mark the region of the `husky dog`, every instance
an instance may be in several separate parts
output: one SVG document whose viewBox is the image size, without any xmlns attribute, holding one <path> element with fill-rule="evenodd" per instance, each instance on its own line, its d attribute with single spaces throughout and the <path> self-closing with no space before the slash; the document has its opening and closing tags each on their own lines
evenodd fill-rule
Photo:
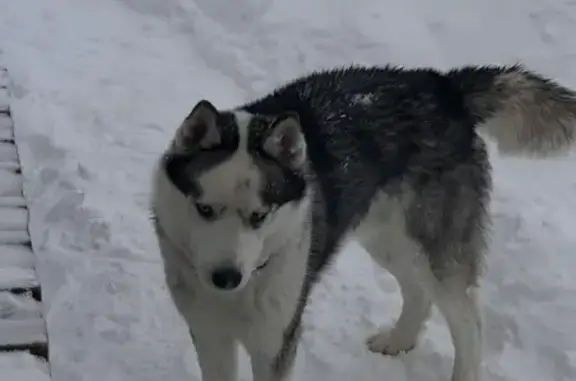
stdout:
<svg viewBox="0 0 576 381">
<path fill-rule="evenodd" d="M 576 135 L 576 93 L 520 66 L 469 66 L 442 72 L 426 68 L 408 70 L 394 67 L 348 67 L 311 73 L 281 87 L 262 98 L 233 109 L 219 109 L 208 100 L 198 102 L 176 132 L 170 146 L 158 161 L 153 182 L 152 211 L 171 296 L 188 325 L 196 348 L 203 381 L 233 381 L 237 378 L 236 346 L 241 343 L 250 355 L 254 381 L 289 381 L 301 332 L 301 317 L 313 286 L 345 241 L 355 239 L 398 280 L 403 298 L 403 308 L 393 329 L 381 329 L 366 340 L 371 352 L 392 355 L 413 349 L 434 302 L 446 319 L 456 351 L 452 381 L 480 381 L 481 349 L 481 322 L 475 295 L 487 247 L 486 236 L 489 220 L 486 210 L 491 192 L 491 169 L 484 143 L 478 133 L 483 131 L 495 139 L 502 154 L 543 156 L 567 151 Z"/>
</svg>

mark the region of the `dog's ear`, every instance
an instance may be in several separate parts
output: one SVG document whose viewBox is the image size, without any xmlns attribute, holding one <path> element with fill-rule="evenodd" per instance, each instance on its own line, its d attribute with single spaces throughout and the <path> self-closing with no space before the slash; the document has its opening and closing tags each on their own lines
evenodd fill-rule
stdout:
<svg viewBox="0 0 576 381">
<path fill-rule="evenodd" d="M 221 143 L 221 136 L 217 125 L 218 111 L 208 100 L 200 100 L 194 107 L 190 113 L 183 122 L 176 133 L 174 141 L 174 147 L 177 152 L 186 152 L 195 151 L 196 149 L 209 148 L 217 146 Z"/>
<path fill-rule="evenodd" d="M 297 113 L 285 113 L 275 119 L 271 126 L 271 131 L 265 139 L 263 143 L 263 149 L 265 153 L 275 158 L 275 159 L 293 169 L 299 169 L 306 163 L 306 143 L 305 138 L 302 132 L 301 124 Z"/>
</svg>

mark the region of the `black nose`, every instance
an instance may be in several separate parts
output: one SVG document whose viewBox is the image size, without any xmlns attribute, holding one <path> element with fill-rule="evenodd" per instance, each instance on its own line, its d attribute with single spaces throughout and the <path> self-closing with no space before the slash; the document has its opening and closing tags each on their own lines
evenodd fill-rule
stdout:
<svg viewBox="0 0 576 381">
<path fill-rule="evenodd" d="M 212 282 L 217 288 L 225 290 L 233 290 L 239 286 L 242 280 L 242 275 L 236 268 L 232 267 L 223 267 L 215 270 L 212 274 Z"/>
</svg>

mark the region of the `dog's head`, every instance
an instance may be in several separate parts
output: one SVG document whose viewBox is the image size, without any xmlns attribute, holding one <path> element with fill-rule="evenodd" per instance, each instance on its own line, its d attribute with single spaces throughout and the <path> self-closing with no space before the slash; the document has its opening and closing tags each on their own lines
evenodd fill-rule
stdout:
<svg viewBox="0 0 576 381">
<path fill-rule="evenodd" d="M 172 213 L 185 214 L 184 225 L 178 227 L 178 239 L 191 255 L 190 259 L 204 285 L 224 291 L 240 290 L 248 283 L 254 272 L 266 265 L 268 261 L 292 235 L 295 227 L 302 224 L 306 216 L 306 169 L 307 165 L 306 146 L 298 115 L 290 113 L 272 116 L 253 115 L 242 111 L 218 111 L 210 102 L 203 100 L 196 105 L 179 128 L 163 161 L 163 169 L 169 182 L 183 195 L 181 208 Z"/>
</svg>

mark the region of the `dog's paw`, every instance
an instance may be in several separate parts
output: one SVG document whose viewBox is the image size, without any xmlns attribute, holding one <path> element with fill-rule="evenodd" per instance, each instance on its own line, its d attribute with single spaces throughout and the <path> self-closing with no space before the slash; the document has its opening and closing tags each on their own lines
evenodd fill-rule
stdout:
<svg viewBox="0 0 576 381">
<path fill-rule="evenodd" d="M 415 338 L 410 337 L 392 328 L 381 329 L 375 334 L 368 337 L 366 341 L 366 345 L 371 352 L 392 356 L 399 355 L 397 354 L 408 352 L 414 348 L 416 344 Z"/>
</svg>

